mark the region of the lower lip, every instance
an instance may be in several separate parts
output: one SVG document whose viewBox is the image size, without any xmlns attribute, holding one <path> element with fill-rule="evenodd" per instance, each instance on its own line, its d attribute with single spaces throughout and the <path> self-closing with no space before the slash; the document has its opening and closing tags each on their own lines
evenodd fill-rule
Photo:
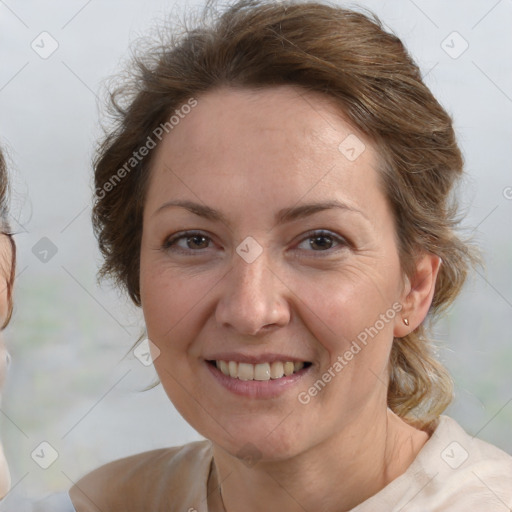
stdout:
<svg viewBox="0 0 512 512">
<path fill-rule="evenodd" d="M 226 389 L 234 394 L 250 398 L 261 399 L 275 398 L 281 395 L 290 389 L 304 377 L 313 366 L 308 366 L 291 375 L 276 379 L 271 379 L 267 381 L 260 381 L 254 380 L 246 381 L 226 376 L 215 366 L 207 362 L 205 363 L 215 380 Z"/>
</svg>

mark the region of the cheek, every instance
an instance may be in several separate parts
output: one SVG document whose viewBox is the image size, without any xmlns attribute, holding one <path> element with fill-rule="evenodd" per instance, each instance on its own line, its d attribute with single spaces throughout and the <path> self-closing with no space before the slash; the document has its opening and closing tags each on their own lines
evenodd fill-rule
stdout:
<svg viewBox="0 0 512 512">
<path fill-rule="evenodd" d="M 390 286 L 387 296 L 382 294 L 382 286 L 377 286 L 374 279 L 363 279 L 361 273 L 351 272 L 349 276 L 326 279 L 321 290 L 307 281 L 301 285 L 302 297 L 308 298 L 301 310 L 301 316 L 307 330 L 311 332 L 323 349 L 317 378 L 330 383 L 317 396 L 317 407 L 324 407 L 328 404 L 336 403 L 348 410 L 368 401 L 369 396 L 384 389 L 382 383 L 386 382 L 389 355 L 393 341 L 393 333 L 394 319 L 397 313 L 393 306 L 395 297 Z M 331 413 L 336 417 L 338 409 L 334 408 Z"/>
<path fill-rule="evenodd" d="M 179 323 L 179 319 L 184 317 L 188 308 L 188 297 L 190 290 L 181 285 L 180 280 L 176 279 L 169 275 L 158 273 L 150 270 L 146 272 L 141 272 L 141 297 L 142 307 L 149 338 L 158 345 L 159 341 L 173 332 Z"/>
<path fill-rule="evenodd" d="M 190 400 L 190 394 L 196 396 L 199 392 L 195 387 L 193 378 L 195 369 L 190 365 L 189 351 L 193 341 L 198 335 L 199 323 L 197 319 L 197 310 L 194 306 L 200 298 L 198 295 L 200 291 L 204 297 L 204 288 L 198 289 L 193 280 L 178 278 L 176 272 L 164 271 L 154 265 L 146 268 L 141 262 L 141 294 L 142 308 L 147 330 L 147 336 L 156 347 L 155 351 L 157 355 L 153 357 L 154 366 L 164 390 L 171 401 L 184 417 L 188 421 L 193 423 L 196 414 Z"/>
<path fill-rule="evenodd" d="M 209 274 L 205 273 L 200 278 L 184 273 L 173 268 L 166 268 L 160 265 L 150 265 L 146 267 L 141 262 L 141 294 L 142 308 L 146 325 L 148 337 L 160 350 L 160 363 L 166 361 L 176 367 L 177 359 L 187 354 L 194 339 L 198 334 L 205 320 L 202 316 L 205 312 L 204 304 L 207 299 L 208 290 L 214 286 L 215 280 L 209 278 Z"/>
<path fill-rule="evenodd" d="M 307 327 L 329 352 L 331 359 L 347 349 L 351 342 L 359 336 L 363 338 L 366 331 L 374 326 L 381 316 L 390 311 L 389 317 L 395 315 L 392 306 L 398 295 L 392 279 L 384 280 L 381 273 L 363 265 L 347 265 L 335 272 L 320 273 L 316 276 L 308 276 L 295 280 L 296 284 L 294 292 L 300 299 L 301 316 Z M 392 318 L 388 318 L 384 325 L 378 324 L 379 332 L 387 336 L 392 330 Z"/>
</svg>

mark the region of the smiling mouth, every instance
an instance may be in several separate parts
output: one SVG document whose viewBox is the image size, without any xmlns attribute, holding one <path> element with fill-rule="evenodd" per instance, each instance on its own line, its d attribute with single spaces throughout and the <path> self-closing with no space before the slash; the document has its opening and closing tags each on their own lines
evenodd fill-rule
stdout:
<svg viewBox="0 0 512 512">
<path fill-rule="evenodd" d="M 257 364 L 243 363 L 239 363 L 235 361 L 219 361 L 211 360 L 207 363 L 217 368 L 226 376 L 244 381 L 265 381 L 274 380 L 289 376 L 300 371 L 305 368 L 309 367 L 313 363 L 307 362 L 293 362 L 289 361 L 285 362 L 276 361 L 271 363 L 261 363 Z"/>
</svg>

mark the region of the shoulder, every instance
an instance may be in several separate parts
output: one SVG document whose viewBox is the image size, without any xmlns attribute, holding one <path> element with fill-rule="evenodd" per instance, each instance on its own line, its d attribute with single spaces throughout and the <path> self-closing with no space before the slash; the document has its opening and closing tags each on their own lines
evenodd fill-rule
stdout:
<svg viewBox="0 0 512 512">
<path fill-rule="evenodd" d="M 70 497 L 77 512 L 90 512 L 104 509 L 109 511 L 126 510 L 143 510 L 152 499 L 154 510 L 158 510 L 160 501 L 168 503 L 171 498 L 176 502 L 181 499 L 185 501 L 190 500 L 192 495 L 197 493 L 201 484 L 205 487 L 210 468 L 212 454 L 210 441 L 198 441 L 181 446 L 154 450 L 119 459 L 104 465 L 87 474 L 70 489 Z M 184 485 L 185 480 L 194 475 L 194 487 Z"/>
<path fill-rule="evenodd" d="M 466 503 L 469 509 L 476 509 L 480 505 L 486 510 L 493 511 L 505 506 L 512 507 L 512 456 L 495 446 L 468 434 L 455 420 L 447 416 L 441 416 L 439 423 L 431 438 L 421 451 L 411 469 L 417 470 L 416 475 L 423 475 L 428 482 L 423 491 L 425 497 L 430 497 L 433 503 L 440 501 L 447 505 L 457 503 L 457 508 Z"/>
<path fill-rule="evenodd" d="M 435 432 L 438 438 L 436 444 L 438 448 L 442 448 L 441 457 L 447 467 L 453 470 L 461 469 L 492 468 L 501 468 L 509 470 L 507 476 L 512 476 L 512 456 L 499 448 L 474 436 L 469 435 L 455 420 L 447 416 L 441 416 L 439 425 Z"/>
</svg>

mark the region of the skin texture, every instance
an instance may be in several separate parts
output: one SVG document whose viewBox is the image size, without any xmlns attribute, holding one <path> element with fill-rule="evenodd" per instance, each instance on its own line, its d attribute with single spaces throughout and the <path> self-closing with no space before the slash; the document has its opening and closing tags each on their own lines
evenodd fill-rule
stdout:
<svg viewBox="0 0 512 512">
<path fill-rule="evenodd" d="M 11 245 L 6 235 L 0 233 L 0 325 L 3 324 L 8 314 L 7 280 L 10 275 L 11 257 Z M 3 450 L 2 444 L 0 442 L 0 497 L 4 497 L 9 490 L 11 482 L 10 474 Z M 6 375 L 7 357 L 7 352 L 4 341 L 3 333 L 0 331 L 0 393 L 3 388 Z"/>
<path fill-rule="evenodd" d="M 405 278 L 399 264 L 393 217 L 378 180 L 378 156 L 370 141 L 354 130 L 326 97 L 285 85 L 260 91 L 224 87 L 198 96 L 198 105 L 164 139 L 155 152 L 145 204 L 140 269 L 142 306 L 150 340 L 160 352 L 154 363 L 166 393 L 184 418 L 199 432 L 214 442 L 214 456 L 226 511 L 348 510 L 371 496 L 405 471 L 429 437 L 408 425 L 386 408 L 387 364 L 394 336 L 403 336 L 423 322 L 432 299 L 440 259 L 427 253 L 418 257 L 416 274 Z M 313 364 L 301 380 L 273 399 L 241 397 L 226 390 L 213 377 L 205 361 L 221 351 L 247 355 L 282 354 Z M 308 389 L 341 357 L 360 333 L 371 326 L 397 302 L 402 308 L 307 405 L 298 402 L 298 394 Z M 352 209 L 331 209 L 278 225 L 273 218 L 280 209 L 336 199 Z M 167 201 L 190 200 L 222 212 L 227 222 L 206 219 L 178 206 L 160 209 Z M 349 134 L 355 134 L 367 148 L 352 162 L 337 149 Z M 235 250 L 250 235 L 264 251 L 249 264 Z M 194 229 L 207 238 L 182 238 L 166 249 L 165 243 L 171 235 Z M 240 457 L 249 449 L 258 463 L 247 465 Z M 317 230 L 329 231 L 319 240 L 311 236 Z"/>
</svg>

